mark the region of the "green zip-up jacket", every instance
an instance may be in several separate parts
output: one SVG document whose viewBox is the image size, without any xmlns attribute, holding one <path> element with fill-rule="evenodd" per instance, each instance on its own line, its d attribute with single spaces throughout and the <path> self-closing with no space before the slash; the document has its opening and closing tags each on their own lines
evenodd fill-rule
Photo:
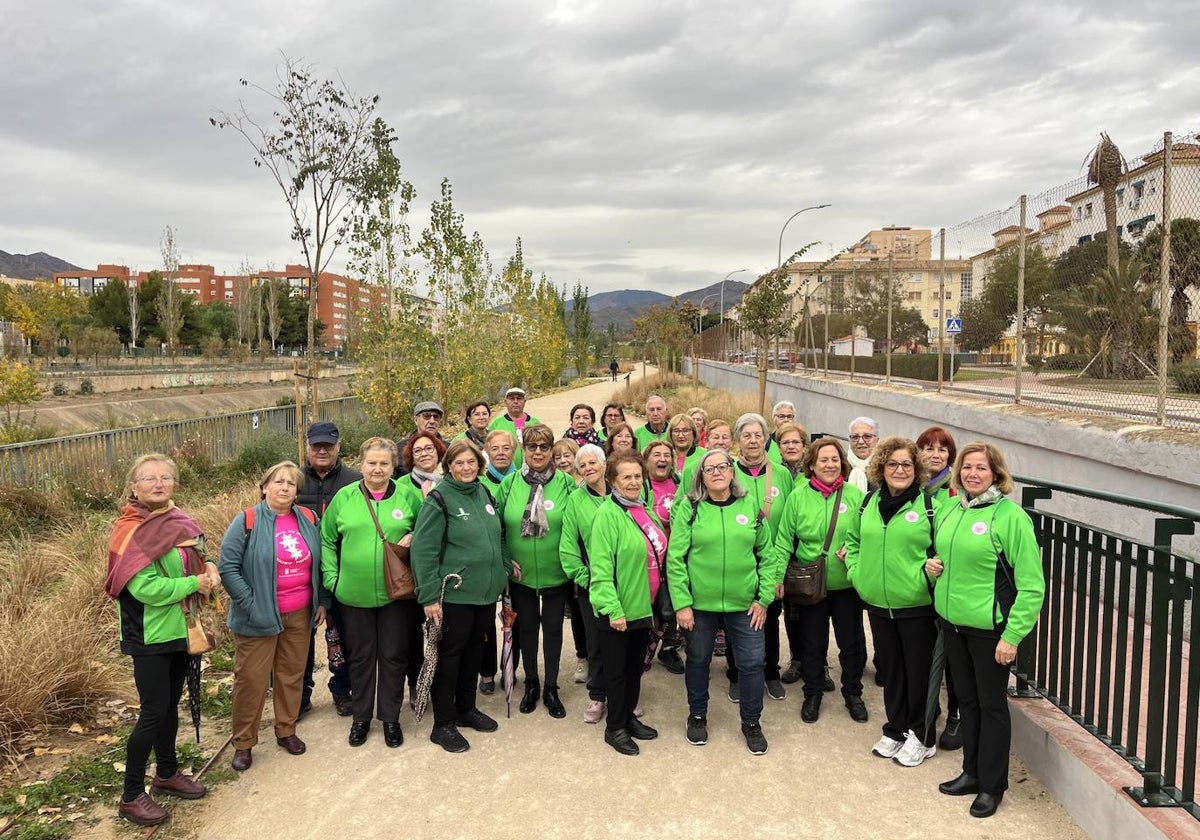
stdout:
<svg viewBox="0 0 1200 840">
<path fill-rule="evenodd" d="M 134 575 L 119 595 L 118 602 L 121 652 L 130 655 L 159 654 L 187 651 L 187 634 L 186 619 L 182 605 L 183 599 L 197 591 L 198 577 L 184 575 L 184 559 L 179 549 L 175 548 Z"/>
<path fill-rule="evenodd" d="M 646 537 L 629 512 L 611 497 L 599 507 L 594 518 L 590 540 L 587 547 L 591 563 L 589 595 L 594 614 L 606 620 L 624 618 L 630 622 L 648 618 L 652 615 L 648 567 L 649 560 Z M 650 519 L 661 524 L 653 511 L 646 509 Z"/>
<path fill-rule="evenodd" d="M 938 557 L 943 561 L 943 572 L 935 582 L 935 609 L 942 618 L 955 625 L 993 633 L 999 631 L 1003 640 L 1015 646 L 1019 644 L 1035 625 L 1044 600 L 1045 586 L 1039 547 L 1030 517 L 1018 504 L 1005 498 L 992 504 L 966 509 L 959 504 L 948 504 L 938 509 L 935 543 Z"/>
<path fill-rule="evenodd" d="M 634 432 L 635 446 L 639 453 L 643 452 L 646 446 L 655 441 L 662 440 L 666 440 L 669 444 L 667 427 L 669 423 L 664 421 L 663 431 L 657 433 L 649 427 L 648 423 L 640 427 Z"/>
<path fill-rule="evenodd" d="M 851 516 L 846 536 L 846 569 L 848 578 L 868 606 L 885 609 L 892 618 L 921 614 L 932 615 L 929 581 L 924 572 L 927 550 L 931 543 L 931 523 L 923 491 L 899 509 L 885 525 L 879 510 L 879 490 L 871 494 L 861 516 Z"/>
<path fill-rule="evenodd" d="M 684 456 L 682 466 L 679 456 L 673 449 L 672 454 L 672 466 L 680 481 L 680 493 L 685 495 L 691 490 L 690 485 L 684 484 L 685 475 L 689 481 L 700 463 L 707 453 L 705 447 L 695 446 Z"/>
<path fill-rule="evenodd" d="M 788 562 L 794 557 L 798 563 L 815 563 L 822 548 L 832 515 L 835 493 L 827 499 L 805 479 L 788 498 L 783 517 L 775 537 L 776 581 L 782 581 Z M 830 591 L 851 588 L 845 564 L 837 558 L 836 552 L 845 545 L 851 521 L 857 516 L 864 497 L 863 491 L 848 483 L 844 483 L 838 517 L 826 561 L 826 586 Z"/>
<path fill-rule="evenodd" d="M 321 566 L 324 585 L 338 602 L 352 607 L 367 608 L 379 607 L 389 603 L 384 576 L 383 546 L 367 506 L 374 505 L 383 533 L 389 542 L 397 542 L 412 530 L 421 501 L 420 493 L 406 480 L 391 480 L 383 498 L 377 502 L 364 497 L 361 482 L 346 486 L 335 494 L 321 519 Z"/>
<path fill-rule="evenodd" d="M 672 508 L 671 527 L 667 564 L 667 575 L 672 603 L 677 610 L 689 607 L 708 612 L 745 612 L 754 601 L 767 608 L 774 599 L 776 577 L 769 525 L 762 521 L 753 498 L 749 495 L 718 502 L 707 499 L 695 504 L 686 495 L 679 495 Z"/>
<path fill-rule="evenodd" d="M 775 537 L 782 521 L 787 500 L 793 489 L 793 480 L 788 469 L 771 462 L 771 508 L 767 521 L 771 528 L 771 536 Z M 767 489 L 767 472 L 765 464 L 757 477 L 751 476 L 750 469 L 737 460 L 734 467 L 738 481 L 747 491 L 747 495 L 754 499 L 758 510 L 765 509 Z"/>
<path fill-rule="evenodd" d="M 517 432 L 516 425 L 513 419 L 506 412 L 490 420 L 488 427 L 489 432 L 496 429 L 502 429 L 509 432 L 516 444 L 513 463 L 518 470 L 523 464 L 522 435 Z M 538 419 L 527 413 L 523 428 L 540 422 Z"/>
<path fill-rule="evenodd" d="M 560 557 L 560 546 L 563 520 L 569 498 L 576 488 L 574 481 L 564 473 L 556 472 L 543 489 L 543 500 L 548 526 L 547 535 L 541 538 L 522 537 L 520 528 L 523 513 L 528 504 L 533 489 L 519 472 L 507 476 L 501 485 L 497 498 L 497 505 L 504 520 L 506 557 L 511 565 L 514 560 L 521 568 L 520 584 L 536 590 L 557 586 L 568 582 Z"/>
<path fill-rule="evenodd" d="M 425 607 L 438 601 L 443 576 L 454 572 L 462 577 L 461 585 L 454 589 L 452 581 L 445 590 L 445 602 L 466 605 L 482 605 L 495 604 L 506 584 L 511 565 L 504 560 L 502 522 L 487 490 L 477 480 L 466 485 L 446 476 L 425 499 L 418 514 L 413 534 L 411 559 L 416 585 L 417 601 Z"/>
<path fill-rule="evenodd" d="M 580 587 L 586 589 L 590 581 L 590 562 L 586 547 L 591 535 L 595 515 L 608 496 L 599 496 L 585 484 L 579 486 L 569 498 L 563 520 L 559 551 L 563 572 Z"/>
</svg>

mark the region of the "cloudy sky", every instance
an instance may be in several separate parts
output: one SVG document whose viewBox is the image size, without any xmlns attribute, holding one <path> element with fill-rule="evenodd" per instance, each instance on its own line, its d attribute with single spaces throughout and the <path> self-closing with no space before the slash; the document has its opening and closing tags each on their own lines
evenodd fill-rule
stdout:
<svg viewBox="0 0 1200 840">
<path fill-rule="evenodd" d="M 786 230 L 784 253 L 815 239 L 823 256 L 881 225 L 952 226 L 1075 178 L 1102 128 L 1131 156 L 1147 151 L 1169 129 L 1180 135 L 1200 130 L 1200 5 L 1158 2 L 1011 2 L 1003 4 L 932 0 L 922 2 L 646 0 L 250 1 L 107 0 L 103 3 L 0 0 L 5 43 L 0 60 L 0 249 L 18 253 L 45 251 L 87 268 L 107 261 L 153 269 L 164 224 L 176 227 L 182 259 L 233 273 L 244 258 L 256 265 L 298 262 L 282 200 L 269 176 L 252 166 L 245 140 L 210 127 L 208 117 L 244 98 L 248 111 L 267 116 L 269 102 L 237 84 L 242 77 L 271 87 L 282 54 L 313 63 L 319 76 L 339 73 L 357 94 L 380 94 L 380 112 L 399 132 L 398 154 L 417 192 L 413 226 L 424 226 L 441 177 L 450 177 L 468 230 L 479 230 L 498 269 L 522 237 L 527 265 L 569 286 L 579 280 L 594 292 L 630 287 L 685 292 L 747 267 L 742 281 L 775 264 L 781 224 L 795 211 L 812 204 L 833 205 L 798 217 Z M 966 238 L 987 238 L 986 222 Z"/>
</svg>

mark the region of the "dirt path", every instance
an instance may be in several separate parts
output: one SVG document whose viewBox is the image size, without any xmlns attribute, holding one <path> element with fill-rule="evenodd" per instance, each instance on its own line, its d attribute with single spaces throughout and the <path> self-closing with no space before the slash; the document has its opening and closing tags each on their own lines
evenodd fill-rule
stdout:
<svg viewBox="0 0 1200 840">
<path fill-rule="evenodd" d="M 827 695 L 820 721 L 810 726 L 799 721 L 800 690 L 791 686 L 784 702 L 767 700 L 762 722 L 771 747 L 764 757 L 749 756 L 740 733 L 736 706 L 727 700 L 723 667 L 713 667 L 709 716 L 710 742 L 702 748 L 688 745 L 683 732 L 687 709 L 683 679 L 655 665 L 642 683 L 645 720 L 662 732 L 636 759 L 619 756 L 602 742 L 603 728 L 582 723 L 586 689 L 569 681 L 576 663 L 568 627 L 562 660 L 562 695 L 569 715 L 563 720 L 550 719 L 541 704 L 533 714 L 506 717 L 503 693 L 480 698 L 479 707 L 501 721 L 495 734 L 466 733 L 473 747 L 466 754 L 450 755 L 428 741 L 431 719 L 417 723 L 406 704 L 401 720 L 406 740 L 401 749 L 386 749 L 378 724 L 360 749 L 347 746 L 348 719 L 337 717 L 319 673 L 314 710 L 298 727 L 309 752 L 293 758 L 271 742 L 270 707 L 251 770 L 215 790 L 205 803 L 184 803 L 176 809 L 192 836 L 222 840 L 285 837 L 334 839 L 359 837 L 698 838 L 726 836 L 901 839 L 930 833 L 949 838 L 1040 836 L 1070 839 L 1086 836 L 1015 757 L 1011 788 L 997 817 L 978 821 L 967 816 L 968 799 L 939 796 L 936 785 L 961 771 L 961 753 L 940 754 L 912 770 L 870 755 L 883 713 L 881 690 L 870 683 L 864 693 L 872 722 L 854 724 L 836 694 Z M 562 434 L 570 405 L 584 401 L 599 409 L 614 390 L 607 382 L 530 400 L 529 410 Z"/>
</svg>

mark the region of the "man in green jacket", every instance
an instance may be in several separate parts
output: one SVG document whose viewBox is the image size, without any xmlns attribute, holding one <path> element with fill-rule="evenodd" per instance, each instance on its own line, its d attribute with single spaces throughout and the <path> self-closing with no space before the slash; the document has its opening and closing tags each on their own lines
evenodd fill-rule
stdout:
<svg viewBox="0 0 1200 840">
<path fill-rule="evenodd" d="M 501 429 L 507 431 L 512 435 L 515 442 L 513 461 L 514 466 L 518 469 L 522 466 L 524 458 L 522 450 L 524 428 L 541 422 L 525 411 L 527 396 L 525 389 L 513 386 L 507 390 L 504 397 L 506 412 L 494 418 L 488 426 L 489 430 Z"/>
<path fill-rule="evenodd" d="M 645 410 L 647 423 L 635 431 L 635 444 L 637 451 L 642 452 L 651 443 L 657 440 L 668 440 L 668 427 L 667 404 L 664 398 L 658 395 L 652 395 L 647 399 Z"/>
</svg>

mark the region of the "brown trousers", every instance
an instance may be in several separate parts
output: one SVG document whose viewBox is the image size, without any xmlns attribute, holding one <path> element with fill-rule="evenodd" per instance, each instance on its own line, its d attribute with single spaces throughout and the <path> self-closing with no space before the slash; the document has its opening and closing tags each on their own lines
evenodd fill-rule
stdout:
<svg viewBox="0 0 1200 840">
<path fill-rule="evenodd" d="M 274 729 L 277 739 L 294 735 L 301 703 L 302 685 L 310 639 L 311 607 L 282 614 L 283 632 L 274 636 L 256 637 L 234 634 L 236 646 L 232 700 L 232 723 L 233 745 L 235 749 L 248 749 L 257 744 L 265 699 L 274 674 L 273 689 Z"/>
</svg>

